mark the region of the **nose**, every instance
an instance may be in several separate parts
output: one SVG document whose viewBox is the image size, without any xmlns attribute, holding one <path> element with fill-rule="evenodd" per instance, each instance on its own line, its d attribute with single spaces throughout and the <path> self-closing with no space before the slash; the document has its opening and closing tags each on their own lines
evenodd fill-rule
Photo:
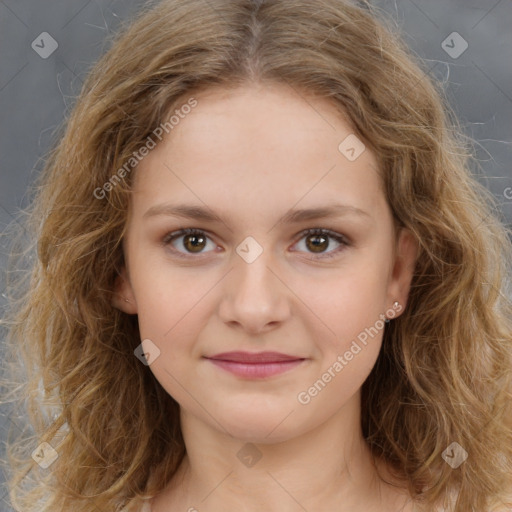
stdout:
<svg viewBox="0 0 512 512">
<path fill-rule="evenodd" d="M 251 334 L 263 333 L 276 327 L 284 322 L 290 315 L 290 301 L 292 293 L 283 281 L 273 263 L 268 255 L 269 251 L 263 251 L 255 260 L 249 263 L 234 253 L 234 269 L 225 277 L 219 311 L 219 315 L 224 322 L 230 326 Z"/>
</svg>

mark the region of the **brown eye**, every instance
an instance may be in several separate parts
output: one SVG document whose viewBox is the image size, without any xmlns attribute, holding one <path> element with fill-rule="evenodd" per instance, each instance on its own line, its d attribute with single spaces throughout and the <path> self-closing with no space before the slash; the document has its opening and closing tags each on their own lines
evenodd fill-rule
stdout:
<svg viewBox="0 0 512 512">
<path fill-rule="evenodd" d="M 206 239 L 203 235 L 190 234 L 186 234 L 183 239 L 183 246 L 188 250 L 192 252 L 199 252 L 205 247 L 206 243 Z"/>
<path fill-rule="evenodd" d="M 299 241 L 305 240 L 305 252 L 312 253 L 317 255 L 314 259 L 323 259 L 333 257 L 337 255 L 347 247 L 351 245 L 349 241 L 345 236 L 327 229 L 317 228 L 312 228 L 301 233 L 302 237 Z M 331 240 L 335 241 L 334 249 L 329 251 L 326 249 L 331 249 L 332 244 Z"/>
<path fill-rule="evenodd" d="M 316 228 L 312 228 L 301 233 L 302 237 L 296 244 L 305 240 L 305 248 L 299 251 L 315 255 L 310 259 L 325 259 L 334 257 L 352 244 L 345 236 L 327 229 Z M 168 233 L 162 240 L 162 245 L 167 246 L 172 246 L 172 252 L 179 257 L 191 257 L 195 254 L 197 255 L 209 252 L 205 250 L 210 239 L 203 231 L 193 228 L 187 228 L 172 233 Z M 215 252 L 216 247 L 212 240 L 212 248 Z M 332 250 L 333 241 L 336 244 Z M 181 242 L 177 241 L 182 238 Z"/>
<path fill-rule="evenodd" d="M 318 252 L 320 253 L 326 250 L 329 246 L 329 241 L 327 236 L 323 235 L 319 235 L 313 234 L 315 235 L 308 235 L 306 238 L 306 246 L 314 252 Z"/>
<path fill-rule="evenodd" d="M 179 256 L 187 257 L 188 254 L 199 254 L 209 251 L 204 251 L 205 248 L 209 239 L 203 231 L 190 228 L 167 234 L 163 239 L 161 243 L 165 246 L 169 245 L 173 246 L 173 252 Z M 177 241 L 182 238 L 181 242 Z M 212 245 L 215 246 L 215 245 L 212 241 Z"/>
</svg>

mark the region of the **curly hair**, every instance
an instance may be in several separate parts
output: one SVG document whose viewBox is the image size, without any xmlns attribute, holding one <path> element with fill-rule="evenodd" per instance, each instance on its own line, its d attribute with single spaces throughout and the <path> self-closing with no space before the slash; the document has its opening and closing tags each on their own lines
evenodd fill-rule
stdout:
<svg viewBox="0 0 512 512">
<path fill-rule="evenodd" d="M 235 88 L 250 83 L 280 83 L 329 99 L 378 158 L 386 197 L 397 225 L 410 229 L 420 247 L 406 311 L 386 327 L 381 353 L 362 389 L 361 429 L 373 454 L 387 460 L 417 502 L 429 510 L 441 503 L 451 512 L 484 512 L 511 503 L 512 447 L 512 308 L 508 291 L 512 246 L 492 194 L 479 182 L 473 148 L 445 98 L 442 86 L 429 77 L 420 61 L 405 47 L 395 23 L 370 4 L 336 0 L 280 0 L 276 1 L 220 0 L 208 5 L 202 0 L 166 0 L 143 8 L 139 15 L 112 37 L 111 46 L 91 70 L 74 107 L 46 159 L 17 239 L 11 246 L 17 269 L 9 273 L 10 310 L 3 323 L 7 327 L 3 403 L 13 403 L 21 412 L 16 424 L 27 423 L 8 444 L 10 498 L 15 507 L 26 512 L 116 510 L 141 504 L 140 499 L 158 494 L 174 475 L 185 454 L 178 405 L 133 353 L 140 341 L 137 319 L 111 306 L 113 286 L 124 260 L 122 245 L 134 172 L 126 165 L 157 127 L 166 122 L 171 112 L 198 91 L 211 87 Z M 453 470 L 441 455 L 455 441 L 470 455 L 463 465 Z M 35 462 L 41 444 L 58 458 L 47 469 Z"/>
</svg>

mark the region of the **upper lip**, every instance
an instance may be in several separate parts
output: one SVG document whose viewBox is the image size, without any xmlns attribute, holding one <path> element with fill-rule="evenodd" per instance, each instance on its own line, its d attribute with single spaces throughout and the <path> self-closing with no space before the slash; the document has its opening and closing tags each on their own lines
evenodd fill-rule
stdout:
<svg viewBox="0 0 512 512">
<path fill-rule="evenodd" d="M 254 353 L 239 351 L 234 351 L 230 352 L 226 352 L 207 357 L 209 359 L 228 361 L 242 363 L 267 363 L 300 360 L 305 359 L 300 357 L 285 354 L 276 352 L 268 352 L 270 351 Z"/>
</svg>

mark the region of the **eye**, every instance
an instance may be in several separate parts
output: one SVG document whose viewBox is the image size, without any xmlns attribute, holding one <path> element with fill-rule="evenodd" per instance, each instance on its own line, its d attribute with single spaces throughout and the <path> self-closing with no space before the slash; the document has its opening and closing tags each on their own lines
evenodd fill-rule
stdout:
<svg viewBox="0 0 512 512">
<path fill-rule="evenodd" d="M 312 251 L 316 255 L 316 258 L 330 258 L 335 256 L 342 251 L 345 247 L 350 246 L 349 240 L 345 236 L 327 229 L 317 228 L 312 228 L 302 232 L 300 240 L 305 239 L 305 244 L 306 248 Z M 339 246 L 333 250 L 328 252 L 323 252 L 331 246 L 330 239 L 334 239 Z"/>
<path fill-rule="evenodd" d="M 206 241 L 208 238 L 203 231 L 192 228 L 186 228 L 166 235 L 161 242 L 166 246 L 171 244 L 174 248 L 177 246 L 173 243 L 180 238 L 183 238 L 182 242 L 178 245 L 190 252 L 189 254 L 200 254 L 206 245 Z M 186 253 L 176 250 L 175 253 L 181 257 L 187 257 Z"/>
<path fill-rule="evenodd" d="M 343 235 L 327 229 L 317 228 L 311 228 L 300 233 L 301 238 L 299 240 L 305 239 L 306 250 L 311 250 L 316 258 L 330 258 L 342 251 L 345 247 L 350 246 L 349 240 Z M 171 245 L 174 249 L 173 252 L 180 257 L 188 257 L 193 254 L 200 254 L 207 251 L 202 251 L 207 245 L 208 237 L 205 232 L 194 228 L 187 228 L 167 234 L 162 240 L 162 245 L 167 246 Z M 330 239 L 333 239 L 339 245 L 334 250 L 327 252 L 324 251 L 331 246 Z M 177 246 L 185 249 L 185 252 L 178 250 Z M 182 237 L 181 243 L 176 242 Z M 213 249 L 215 249 L 215 245 L 212 241 Z"/>
</svg>

